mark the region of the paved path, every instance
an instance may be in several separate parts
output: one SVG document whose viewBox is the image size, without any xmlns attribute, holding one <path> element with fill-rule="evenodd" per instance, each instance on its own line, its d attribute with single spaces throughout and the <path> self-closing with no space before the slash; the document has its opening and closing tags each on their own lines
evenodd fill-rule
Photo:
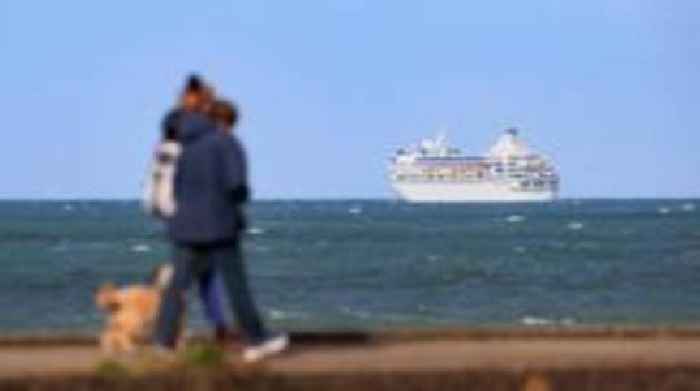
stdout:
<svg viewBox="0 0 700 391">
<path fill-rule="evenodd" d="M 404 341 L 373 344 L 341 346 L 298 346 L 285 355 L 265 363 L 267 371 L 289 374 L 338 373 L 353 371 L 416 371 L 482 369 L 515 370 L 532 369 L 592 369 L 649 367 L 654 368 L 685 367 L 700 368 L 700 338 L 682 339 L 651 338 L 647 339 L 617 339 L 613 338 L 579 339 L 565 337 L 558 339 L 517 339 L 481 341 L 465 340 Z M 0 347 L 0 376 L 4 377 L 28 374 L 39 374 L 43 375 L 55 373 L 93 371 L 103 358 L 95 346 Z"/>
<path fill-rule="evenodd" d="M 44 348 L 38 347 L 22 348 L 18 347 L 0 348 L 0 377 L 20 376 L 27 374 L 59 374 L 67 372 L 81 372 L 94 370 L 103 359 L 97 347 L 80 347 L 66 346 L 64 347 L 48 347 Z"/>
<path fill-rule="evenodd" d="M 626 341 L 603 340 L 599 341 L 553 340 L 512 340 L 501 342 L 494 341 L 484 342 L 455 341 L 408 342 L 364 348 L 358 347 L 336 349 L 330 348 L 320 348 L 305 350 L 271 361 L 268 366 L 271 370 L 302 373 L 352 371 L 429 370 L 494 369 L 517 370 L 525 369 L 600 368 L 639 366 L 663 367 L 676 366 L 700 366 L 700 340 L 686 341 L 666 341 L 662 340 Z"/>
</svg>

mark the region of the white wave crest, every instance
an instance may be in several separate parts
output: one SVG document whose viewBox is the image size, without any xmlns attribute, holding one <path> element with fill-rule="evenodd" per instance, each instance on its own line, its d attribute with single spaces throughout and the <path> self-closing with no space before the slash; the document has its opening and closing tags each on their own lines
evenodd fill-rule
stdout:
<svg viewBox="0 0 700 391">
<path fill-rule="evenodd" d="M 246 232 L 251 235 L 261 235 L 265 233 L 265 230 L 257 227 L 250 227 Z"/>
<path fill-rule="evenodd" d="M 572 221 L 567 225 L 568 229 L 573 230 L 581 230 L 584 226 L 584 224 L 580 222 L 576 221 Z"/>
<path fill-rule="evenodd" d="M 511 215 L 506 218 L 506 221 L 510 223 L 517 223 L 525 221 L 525 217 L 520 215 Z"/>
<path fill-rule="evenodd" d="M 696 210 L 696 205 L 693 203 L 686 203 L 681 206 L 681 210 L 685 212 L 692 212 Z"/>
<path fill-rule="evenodd" d="M 363 212 L 362 208 L 358 207 L 353 207 L 349 209 L 348 208 L 348 213 L 355 215 L 361 214 Z"/>
<path fill-rule="evenodd" d="M 527 316 L 521 319 L 521 323 L 528 326 L 538 326 L 551 325 L 555 323 L 554 321 L 550 319 Z"/>
<path fill-rule="evenodd" d="M 307 319 L 311 316 L 309 313 L 298 311 L 289 311 L 277 309 L 271 309 L 266 313 L 270 320 L 281 321 L 279 320 L 302 319 Z"/>
<path fill-rule="evenodd" d="M 143 244 L 139 244 L 131 247 L 131 251 L 133 252 L 142 253 L 149 252 L 151 251 L 151 247 L 149 245 Z"/>
<path fill-rule="evenodd" d="M 543 318 L 531 316 L 524 316 L 519 322 L 527 326 L 550 326 L 554 325 L 567 326 L 572 326 L 577 322 L 572 318 L 553 319 Z"/>
</svg>

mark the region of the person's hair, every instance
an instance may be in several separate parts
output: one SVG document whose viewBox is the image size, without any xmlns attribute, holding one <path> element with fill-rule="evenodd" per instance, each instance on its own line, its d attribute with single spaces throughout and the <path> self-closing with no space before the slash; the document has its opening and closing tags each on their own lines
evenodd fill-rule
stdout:
<svg viewBox="0 0 700 391">
<path fill-rule="evenodd" d="M 205 91 L 206 86 L 200 76 L 196 74 L 192 74 L 187 77 L 184 92 L 187 93 L 197 93 Z"/>
<path fill-rule="evenodd" d="M 211 119 L 217 124 L 228 128 L 233 127 L 237 124 L 239 116 L 238 110 L 235 104 L 229 101 L 223 100 L 216 100 L 212 105 L 210 112 Z"/>
</svg>

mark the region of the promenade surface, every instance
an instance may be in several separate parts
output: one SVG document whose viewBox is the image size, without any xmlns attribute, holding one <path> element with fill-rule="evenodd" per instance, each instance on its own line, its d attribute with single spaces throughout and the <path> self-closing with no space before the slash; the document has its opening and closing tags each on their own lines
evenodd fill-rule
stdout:
<svg viewBox="0 0 700 391">
<path fill-rule="evenodd" d="M 571 371 L 612 371 L 623 370 L 672 372 L 677 369 L 686 371 L 684 381 L 690 381 L 687 372 L 700 373 L 700 330 L 689 329 L 679 330 L 646 329 L 624 330 L 523 330 L 498 331 L 468 330 L 462 331 L 361 334 L 325 334 L 301 333 L 293 336 L 294 343 L 288 353 L 266 362 L 260 369 L 266 374 L 290 377 L 304 376 L 358 374 L 383 376 L 389 373 L 462 373 L 494 372 L 519 374 L 530 373 L 551 373 Z M 104 358 L 91 338 L 58 340 L 46 339 L 40 341 L 25 337 L 0 340 L 0 378 L 93 373 Z M 230 359 L 234 369 L 238 356 L 232 352 Z"/>
</svg>

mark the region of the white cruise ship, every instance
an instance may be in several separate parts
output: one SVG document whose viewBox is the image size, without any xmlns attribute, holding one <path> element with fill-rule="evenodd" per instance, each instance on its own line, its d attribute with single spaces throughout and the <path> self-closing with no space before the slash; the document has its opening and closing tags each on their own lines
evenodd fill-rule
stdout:
<svg viewBox="0 0 700 391">
<path fill-rule="evenodd" d="M 441 135 L 433 139 L 422 140 L 418 146 L 398 149 L 390 159 L 389 178 L 392 187 L 400 199 L 412 202 L 452 202 L 456 203 L 479 202 L 545 202 L 557 199 L 559 187 L 559 177 L 556 169 L 548 158 L 532 150 L 519 138 L 517 129 L 511 128 L 505 132 L 484 156 L 470 156 L 463 154 L 460 150 L 449 146 L 445 137 Z"/>
</svg>

